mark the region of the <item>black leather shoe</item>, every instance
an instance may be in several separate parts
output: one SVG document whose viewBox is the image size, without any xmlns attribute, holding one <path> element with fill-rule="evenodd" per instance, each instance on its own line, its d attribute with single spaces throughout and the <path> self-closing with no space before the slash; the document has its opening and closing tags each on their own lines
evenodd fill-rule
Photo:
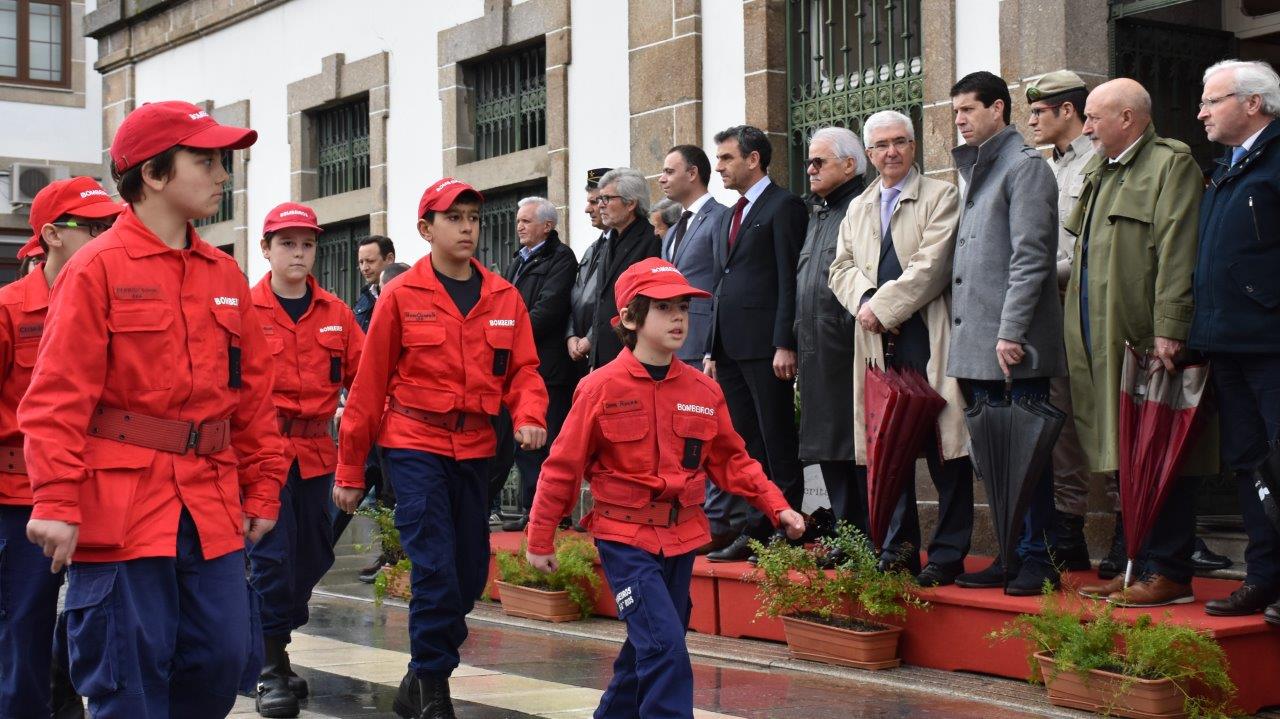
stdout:
<svg viewBox="0 0 1280 719">
<path fill-rule="evenodd" d="M 958 575 L 955 580 L 955 585 L 964 588 L 1001 588 L 1005 586 L 1006 580 L 1006 572 L 1001 558 L 997 557 L 987 568 L 978 572 L 969 572 Z M 1009 576 L 1016 576 L 1021 563 L 1017 559 L 1009 569 Z"/>
<path fill-rule="evenodd" d="M 1280 602 L 1276 602 L 1266 608 L 1263 613 L 1264 620 L 1268 623 L 1276 626 L 1280 626 Z"/>
<path fill-rule="evenodd" d="M 358 580 L 363 583 L 370 584 L 374 583 L 383 566 L 391 562 L 385 553 L 380 553 L 370 565 L 359 570 L 358 576 Z"/>
<path fill-rule="evenodd" d="M 524 532 L 529 520 L 528 515 L 522 515 L 517 518 L 503 523 L 501 529 L 506 532 Z"/>
<path fill-rule="evenodd" d="M 1195 572 L 1208 572 L 1226 569 L 1233 565 L 1233 561 L 1226 556 L 1213 552 L 1201 538 L 1197 537 L 1195 541 L 1195 550 L 1190 558 Z"/>
<path fill-rule="evenodd" d="M 918 553 L 912 547 L 908 546 L 895 549 L 891 548 L 889 552 L 882 555 L 877 564 L 877 570 L 883 573 L 892 572 L 905 572 L 914 576 L 921 573 Z"/>
<path fill-rule="evenodd" d="M 1012 596 L 1036 596 L 1042 594 L 1046 581 L 1056 590 L 1060 587 L 1060 576 L 1058 571 L 1052 564 L 1038 560 L 1030 560 L 1022 563 L 1019 573 L 1005 586 L 1005 594 Z"/>
<path fill-rule="evenodd" d="M 1121 515 L 1117 513 L 1111 546 L 1107 555 L 1098 565 L 1098 575 L 1101 579 L 1108 580 L 1113 578 L 1125 570 L 1127 561 L 1123 528 L 1123 521 Z"/>
<path fill-rule="evenodd" d="M 930 562 L 925 567 L 916 577 L 917 584 L 925 588 L 951 585 L 955 583 L 956 579 L 962 572 L 962 567 L 955 565 L 943 565 Z"/>
<path fill-rule="evenodd" d="M 1088 549 L 1084 533 L 1085 517 L 1055 510 L 1055 544 L 1049 549 L 1055 565 L 1062 569 L 1073 571 L 1084 571 L 1092 568 Z"/>
<path fill-rule="evenodd" d="M 402 679 L 393 706 L 395 713 L 404 719 L 456 719 L 451 700 L 447 678 L 420 678 L 410 671 Z"/>
<path fill-rule="evenodd" d="M 285 719 L 298 716 L 300 712 L 298 697 L 290 690 L 288 679 L 288 662 L 285 643 L 278 639 L 264 638 L 265 661 L 257 685 L 255 707 L 260 716 L 272 719 Z"/>
<path fill-rule="evenodd" d="M 1205 605 L 1205 613 L 1214 616 L 1244 616 L 1262 612 L 1280 596 L 1280 592 L 1264 588 L 1260 586 L 1246 583 L 1241 586 L 1226 598 L 1207 601 Z"/>
<path fill-rule="evenodd" d="M 745 534 L 741 534 L 727 546 L 720 550 L 706 554 L 708 561 L 715 562 L 732 562 L 745 561 L 753 554 L 749 544 L 750 538 Z"/>
</svg>

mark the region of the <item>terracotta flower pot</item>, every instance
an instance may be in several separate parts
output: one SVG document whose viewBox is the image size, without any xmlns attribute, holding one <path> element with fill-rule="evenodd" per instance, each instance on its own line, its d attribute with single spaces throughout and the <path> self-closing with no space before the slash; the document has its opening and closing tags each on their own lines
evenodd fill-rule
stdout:
<svg viewBox="0 0 1280 719">
<path fill-rule="evenodd" d="M 795 658 L 871 670 L 899 667 L 898 646 L 902 628 L 890 626 L 878 631 L 857 631 L 792 617 L 786 616 L 781 618 L 790 654 Z"/>
<path fill-rule="evenodd" d="M 411 597 L 410 571 L 388 564 L 383 566 L 382 571 L 387 580 L 386 585 L 386 595 L 392 597 L 408 601 Z"/>
<path fill-rule="evenodd" d="M 1058 670 L 1050 653 L 1040 652 L 1035 655 L 1039 663 L 1051 704 L 1135 719 L 1183 719 L 1187 716 L 1184 710 L 1184 695 L 1177 685 L 1170 679 L 1152 680 L 1131 678 L 1115 673 L 1099 670 L 1090 670 L 1087 675 L 1064 669 Z"/>
<path fill-rule="evenodd" d="M 548 591 L 515 585 L 500 581 L 496 581 L 499 591 L 501 604 L 504 612 L 509 615 L 524 618 L 553 622 L 575 621 L 581 618 L 581 612 L 577 604 L 571 600 L 567 591 Z"/>
</svg>

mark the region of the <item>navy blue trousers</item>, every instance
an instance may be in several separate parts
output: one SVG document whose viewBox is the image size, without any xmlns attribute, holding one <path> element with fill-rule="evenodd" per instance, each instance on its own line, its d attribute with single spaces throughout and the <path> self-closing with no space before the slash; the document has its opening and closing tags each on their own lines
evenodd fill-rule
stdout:
<svg viewBox="0 0 1280 719">
<path fill-rule="evenodd" d="M 465 619 L 484 589 L 489 567 L 489 538 L 486 460 L 457 460 L 424 451 L 384 448 L 382 459 L 383 474 L 391 483 L 396 494 L 395 524 L 400 534 L 401 544 L 412 563 L 409 623 L 411 658 L 409 669 L 423 678 L 448 677 L 460 662 L 459 648 L 468 635 Z"/>
<path fill-rule="evenodd" d="M 194 522 L 185 509 L 180 518 L 176 556 L 101 563 L 77 562 L 69 567 L 65 613 L 67 618 L 71 681 L 79 694 L 88 698 L 88 709 L 95 719 L 220 719 L 229 713 L 248 673 L 255 677 L 260 666 L 252 666 L 257 622 L 253 621 L 243 553 L 238 551 L 207 561 L 203 556 Z"/>
<path fill-rule="evenodd" d="M 1035 487 L 1024 522 L 1024 531 L 1018 547 L 1018 554 L 1023 561 L 1036 561 L 1043 564 L 1051 564 L 1047 547 L 1054 544 L 1053 534 L 1054 504 L 1052 461 L 1046 465 Z M 1004 381 L 988 381 L 962 380 L 961 385 L 970 404 L 990 397 L 994 401 L 1002 400 L 1005 392 Z M 1048 401 L 1050 386 L 1048 378 L 1030 378 L 1012 381 L 1011 398 L 1015 401 L 1023 397 L 1029 397 Z"/>
<path fill-rule="evenodd" d="M 695 553 L 690 552 L 674 557 L 655 555 L 627 544 L 598 540 L 596 544 L 608 584 L 614 593 L 620 618 L 627 624 L 627 638 L 614 664 L 614 675 L 594 715 L 595 719 L 691 719 L 693 710 L 693 674 L 685 639 L 691 609 L 690 586 Z"/>
<path fill-rule="evenodd" d="M 43 555 L 42 549 L 27 540 L 26 526 L 31 514 L 31 506 L 0 505 L 0 668 L 0 717 L 7 719 L 48 718 L 50 714 L 50 674 L 58 594 L 64 575 L 50 573 L 51 560 Z"/>
<path fill-rule="evenodd" d="M 251 566 L 250 583 L 258 595 L 263 636 L 288 642 L 292 631 L 304 626 L 309 618 L 308 603 L 314 588 L 334 562 L 331 514 L 331 475 L 302 479 L 296 460 L 282 489 L 280 511 L 276 526 L 255 545 L 246 545 Z"/>
</svg>

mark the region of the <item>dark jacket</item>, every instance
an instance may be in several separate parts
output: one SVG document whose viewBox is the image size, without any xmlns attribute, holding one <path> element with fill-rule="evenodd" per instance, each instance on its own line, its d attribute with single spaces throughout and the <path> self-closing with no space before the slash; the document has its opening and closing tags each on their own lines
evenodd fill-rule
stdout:
<svg viewBox="0 0 1280 719">
<path fill-rule="evenodd" d="M 357 299 L 352 309 L 356 319 L 357 323 L 363 331 L 367 333 L 372 314 L 376 301 L 377 297 L 372 290 L 372 285 L 365 285 L 360 291 Z"/>
<path fill-rule="evenodd" d="M 577 270 L 577 260 L 572 250 L 559 239 L 557 232 L 553 230 L 542 245 L 526 262 L 520 262 L 518 251 L 503 276 L 519 291 L 528 309 L 539 361 L 539 371 L 547 386 L 569 386 L 577 379 L 571 366 L 563 330 L 570 313 L 570 297 Z"/>
<path fill-rule="evenodd" d="M 627 267 L 643 259 L 660 256 L 661 243 L 647 218 L 639 217 L 620 235 L 600 243 L 596 253 L 599 257 L 595 261 L 598 265 L 594 272 L 597 276 L 594 291 L 594 305 L 592 316 L 590 367 L 595 370 L 616 358 L 624 346 L 613 330 L 610 320 L 618 315 L 614 293 L 616 280 Z"/>
<path fill-rule="evenodd" d="M 564 335 L 566 340 L 571 337 L 590 337 L 592 318 L 595 305 L 595 297 L 598 292 L 596 271 L 598 267 L 598 251 L 607 240 L 607 233 L 603 233 L 589 245 L 583 253 L 578 263 L 577 271 L 571 293 L 570 305 L 571 307 L 569 320 L 566 324 Z"/>
<path fill-rule="evenodd" d="M 840 229 L 850 202 L 865 189 L 864 177 L 857 176 L 818 201 L 810 215 L 807 233 L 797 264 L 795 334 L 798 346 L 798 379 L 801 413 L 799 456 L 804 461 L 854 461 L 854 416 L 849 403 L 853 396 L 855 319 L 829 289 L 829 271 L 836 254 Z"/>
<path fill-rule="evenodd" d="M 713 329 L 707 348 L 710 353 L 718 340 L 727 356 L 734 360 L 771 359 L 777 348 L 796 349 L 794 328 L 796 292 L 796 264 L 806 233 L 808 212 L 802 199 L 770 182 L 742 219 L 737 240 L 730 252 L 728 238 L 734 212 L 732 206 L 724 215 L 713 245 L 721 275 L 716 288 Z"/>
<path fill-rule="evenodd" d="M 1234 167 L 1228 167 L 1229 155 L 1218 168 L 1201 201 L 1198 256 L 1193 281 L 1194 313 L 1189 338 L 1190 347 L 1211 352 L 1280 353 L 1280 162 L 1280 122 L 1273 120 L 1263 131 L 1248 152 Z"/>
</svg>

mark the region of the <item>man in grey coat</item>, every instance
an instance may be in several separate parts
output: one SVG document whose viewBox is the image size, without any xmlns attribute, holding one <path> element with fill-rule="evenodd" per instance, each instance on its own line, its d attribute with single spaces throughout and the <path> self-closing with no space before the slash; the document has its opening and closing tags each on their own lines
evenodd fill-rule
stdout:
<svg viewBox="0 0 1280 719">
<path fill-rule="evenodd" d="M 1055 177 L 1038 151 L 1027 145 L 1016 129 L 1009 125 L 1011 100 L 1006 81 L 990 72 L 975 72 L 959 80 L 950 91 L 956 125 L 966 143 L 952 151 L 965 190 L 953 264 L 952 334 L 947 374 L 958 379 L 970 404 L 988 397 L 1003 398 L 1006 379 L 1011 381 L 1011 398 L 1030 397 L 1048 399 L 1051 378 L 1065 374 L 1062 321 L 1055 269 L 1058 238 L 1058 190 Z M 1006 594 L 1038 595 L 1045 580 L 1057 587 L 1060 578 L 1049 557 L 1054 511 L 1052 469 L 1047 463 L 1027 513 L 1024 534 L 1016 557 L 998 557 L 988 569 L 960 576 L 956 584 L 965 587 L 1005 587 Z"/>
</svg>

